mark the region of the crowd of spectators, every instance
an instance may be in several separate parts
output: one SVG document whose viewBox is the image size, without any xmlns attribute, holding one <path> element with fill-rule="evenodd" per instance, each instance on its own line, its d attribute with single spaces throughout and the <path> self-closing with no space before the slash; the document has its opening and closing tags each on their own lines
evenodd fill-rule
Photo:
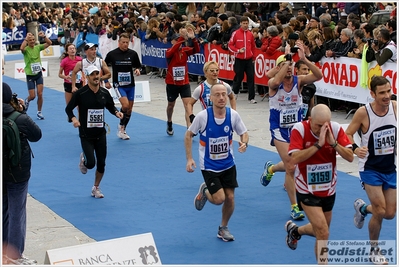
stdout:
<svg viewBox="0 0 399 267">
<path fill-rule="evenodd" d="M 258 48 L 270 55 L 277 51 L 285 52 L 289 48 L 295 54 L 295 42 L 300 39 L 305 45 L 306 58 L 317 63 L 323 56 L 330 57 L 346 57 L 363 58 L 365 55 L 368 62 L 375 60 L 381 65 L 388 61 L 396 61 L 396 8 L 393 3 L 388 3 L 384 6 L 380 3 L 357 3 L 351 2 L 323 3 L 297 3 L 301 8 L 293 10 L 292 6 L 287 2 L 260 3 L 256 2 L 232 3 L 166 3 L 157 2 L 79 3 L 31 3 L 15 2 L 8 4 L 3 2 L 3 27 L 12 28 L 17 26 L 26 25 L 28 30 L 42 23 L 54 23 L 58 28 L 58 40 L 53 40 L 53 44 L 71 42 L 78 32 L 88 33 L 94 33 L 100 35 L 106 34 L 108 38 L 116 40 L 118 35 L 125 32 L 142 40 L 157 39 L 165 43 L 170 42 L 173 34 L 178 32 L 181 27 L 193 27 L 200 44 L 212 43 L 221 45 L 222 49 L 228 49 L 227 44 L 233 32 L 240 27 L 239 23 L 241 16 L 247 16 L 249 20 L 249 28 L 255 36 Z M 391 10 L 391 19 L 382 25 L 370 25 L 368 20 L 372 13 L 380 9 Z"/>
</svg>

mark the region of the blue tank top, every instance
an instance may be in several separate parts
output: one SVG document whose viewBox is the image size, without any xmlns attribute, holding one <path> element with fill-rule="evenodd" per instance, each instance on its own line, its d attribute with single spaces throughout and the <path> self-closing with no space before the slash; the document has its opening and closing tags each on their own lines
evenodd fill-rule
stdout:
<svg viewBox="0 0 399 267">
<path fill-rule="evenodd" d="M 205 130 L 201 133 L 200 138 L 200 142 L 204 144 L 205 148 L 204 157 L 204 169 L 218 172 L 226 170 L 234 166 L 234 159 L 232 153 L 233 131 L 231 121 L 231 113 L 230 108 L 226 107 L 226 116 L 224 121 L 222 124 L 218 125 L 215 120 L 213 112 L 213 108 L 207 108 L 207 124 Z"/>
</svg>

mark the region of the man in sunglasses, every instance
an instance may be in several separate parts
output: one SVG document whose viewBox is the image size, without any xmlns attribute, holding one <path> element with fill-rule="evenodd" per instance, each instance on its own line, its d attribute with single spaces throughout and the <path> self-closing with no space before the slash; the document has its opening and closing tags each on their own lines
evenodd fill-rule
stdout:
<svg viewBox="0 0 399 267">
<path fill-rule="evenodd" d="M 190 120 L 191 124 L 195 117 L 193 113 L 193 107 L 195 103 L 199 100 L 203 110 L 213 105 L 210 99 L 210 89 L 214 84 L 221 83 L 227 88 L 227 92 L 231 108 L 236 110 L 236 101 L 234 93 L 231 88 L 230 85 L 225 82 L 221 81 L 218 77 L 219 71 L 218 63 L 214 61 L 209 61 L 204 64 L 203 70 L 206 80 L 197 87 L 194 91 L 190 100 L 188 107 L 189 107 Z"/>
</svg>

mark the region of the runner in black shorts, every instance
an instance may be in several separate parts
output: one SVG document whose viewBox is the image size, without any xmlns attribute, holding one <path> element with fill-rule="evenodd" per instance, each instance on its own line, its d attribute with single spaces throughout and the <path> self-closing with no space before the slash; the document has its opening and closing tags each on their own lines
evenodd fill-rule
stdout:
<svg viewBox="0 0 399 267">
<path fill-rule="evenodd" d="M 178 34 L 174 34 L 171 41 L 173 46 L 166 50 L 166 57 L 168 65 L 165 79 L 168 103 L 167 108 L 167 134 L 171 136 L 174 132 L 172 124 L 172 117 L 176 100 L 179 95 L 182 99 L 185 110 L 185 117 L 187 128 L 191 125 L 189 117 L 190 113 L 189 104 L 191 97 L 191 92 L 188 74 L 188 65 L 187 63 L 188 57 L 200 51 L 199 44 L 192 28 L 185 26 L 188 28 L 181 28 Z M 191 45 L 186 47 L 186 43 Z"/>
</svg>

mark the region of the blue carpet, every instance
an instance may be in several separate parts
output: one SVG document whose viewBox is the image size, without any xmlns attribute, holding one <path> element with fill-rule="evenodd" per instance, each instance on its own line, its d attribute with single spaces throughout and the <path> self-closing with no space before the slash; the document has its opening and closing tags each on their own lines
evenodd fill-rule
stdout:
<svg viewBox="0 0 399 267">
<path fill-rule="evenodd" d="M 43 130 L 43 139 L 32 145 L 34 155 L 29 193 L 34 197 L 89 236 L 98 241 L 152 232 L 161 260 L 163 264 L 314 264 L 314 238 L 304 236 L 299 242 L 297 250 L 293 251 L 286 246 L 284 224 L 289 218 L 289 203 L 286 193 L 283 189 L 283 173 L 277 173 L 268 187 L 260 186 L 259 179 L 265 160 L 279 161 L 278 153 L 250 146 L 245 154 L 235 153 L 237 166 L 239 187 L 236 191 L 236 208 L 228 226 L 234 235 L 237 241 L 226 243 L 216 237 L 217 229 L 221 219 L 221 207 L 207 203 L 203 211 L 199 212 L 193 207 L 193 200 L 199 185 L 203 181 L 199 168 L 192 175 L 185 171 L 185 153 L 183 139 L 185 127 L 176 125 L 174 137 L 167 136 L 165 132 L 165 121 L 134 113 L 128 128 L 131 141 L 125 141 L 118 139 L 115 131 L 118 119 L 106 112 L 106 121 L 111 127 L 111 133 L 108 137 L 108 153 L 106 171 L 101 185 L 105 198 L 98 200 L 91 197 L 90 192 L 94 178 L 94 170 L 90 170 L 86 175 L 82 175 L 78 168 L 79 155 L 81 151 L 77 130 L 66 121 L 64 93 L 45 87 L 43 115 L 47 118 L 41 122 L 36 120 L 36 101 L 31 103 L 29 113 Z M 365 192 L 360 188 L 358 178 L 339 172 L 339 179 L 330 235 L 330 240 L 368 240 L 367 226 L 360 230 L 353 227 L 353 202 L 356 197 L 367 199 Z M 380 239 L 396 240 L 396 219 L 389 221 L 384 221 Z M 25 82 L 7 77 L 2 77 L 22 99 L 27 96 Z M 198 163 L 198 137 L 195 137 L 193 147 L 195 159 Z M 304 220 L 297 225 L 305 224 L 308 220 Z M 352 169 L 357 170 L 356 163 Z"/>
</svg>

